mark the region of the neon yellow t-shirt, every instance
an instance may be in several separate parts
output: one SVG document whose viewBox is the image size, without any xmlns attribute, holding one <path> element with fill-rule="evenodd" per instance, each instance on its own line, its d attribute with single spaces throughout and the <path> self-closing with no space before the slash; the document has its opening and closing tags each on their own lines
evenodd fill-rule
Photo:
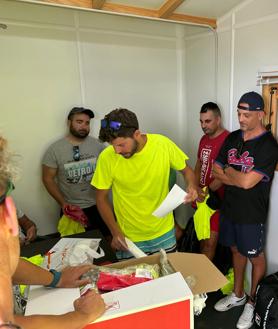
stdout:
<svg viewBox="0 0 278 329">
<path fill-rule="evenodd" d="M 186 166 L 187 155 L 165 136 L 153 134 L 147 134 L 147 141 L 143 149 L 139 152 L 134 154 L 131 158 L 127 159 L 120 155 L 116 154 L 112 146 L 107 147 L 100 155 L 97 162 L 97 166 L 91 184 L 98 189 L 108 189 L 112 188 L 114 210 L 118 224 L 125 236 L 135 242 L 151 240 L 161 236 L 173 228 L 174 224 L 173 216 L 172 212 L 162 218 L 153 217 L 152 212 L 162 203 L 169 191 L 169 178 L 170 168 L 177 170 L 183 170 Z"/>
</svg>

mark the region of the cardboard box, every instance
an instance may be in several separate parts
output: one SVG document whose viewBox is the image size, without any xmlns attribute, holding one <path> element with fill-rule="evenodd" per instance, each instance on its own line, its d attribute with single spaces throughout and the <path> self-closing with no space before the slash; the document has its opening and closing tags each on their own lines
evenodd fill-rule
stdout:
<svg viewBox="0 0 278 329">
<path fill-rule="evenodd" d="M 104 294 L 103 297 L 109 308 L 102 317 L 84 328 L 89 329 L 151 329 L 155 328 L 164 329 L 194 329 L 193 302 L 193 295 L 208 292 L 216 291 L 227 283 L 227 279 L 222 274 L 204 255 L 188 253 L 172 253 L 167 255 L 170 263 L 177 272 L 173 274 L 133 286 Z M 159 254 L 149 256 L 117 263 L 107 266 L 115 268 L 121 268 L 132 265 L 142 263 L 146 263 L 150 264 L 159 263 Z M 184 279 L 189 276 L 193 277 L 197 283 L 190 289 Z"/>
</svg>

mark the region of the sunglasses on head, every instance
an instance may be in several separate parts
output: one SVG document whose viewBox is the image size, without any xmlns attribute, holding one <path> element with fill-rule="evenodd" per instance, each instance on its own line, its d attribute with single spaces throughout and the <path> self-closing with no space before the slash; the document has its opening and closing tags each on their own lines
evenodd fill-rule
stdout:
<svg viewBox="0 0 278 329">
<path fill-rule="evenodd" d="M 243 150 L 244 142 L 242 139 L 241 142 L 240 140 L 237 146 L 236 158 L 239 159 L 241 156 Z"/>
<path fill-rule="evenodd" d="M 113 130 L 118 131 L 121 127 L 128 128 L 132 128 L 137 129 L 136 127 L 132 126 L 128 126 L 124 125 L 120 122 L 116 121 L 110 121 L 106 119 L 102 119 L 101 122 L 101 128 L 109 128 Z"/>
<path fill-rule="evenodd" d="M 3 195 L 0 196 L 0 204 L 4 203 L 5 200 L 7 196 L 11 195 L 10 194 L 14 189 L 15 188 L 12 182 L 10 181 L 8 181 L 6 191 Z"/>
<path fill-rule="evenodd" d="M 73 146 L 73 157 L 74 161 L 79 161 L 80 159 L 80 150 L 79 146 Z"/>
</svg>

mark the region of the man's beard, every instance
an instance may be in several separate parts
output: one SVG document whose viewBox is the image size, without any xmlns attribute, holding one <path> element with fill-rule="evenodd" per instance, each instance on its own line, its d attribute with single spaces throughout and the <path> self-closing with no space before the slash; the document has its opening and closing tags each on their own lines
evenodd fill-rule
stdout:
<svg viewBox="0 0 278 329">
<path fill-rule="evenodd" d="M 133 145 L 133 146 L 131 151 L 127 153 L 120 153 L 123 157 L 127 159 L 130 158 L 137 152 L 138 148 L 138 143 L 135 139 Z"/>
<path fill-rule="evenodd" d="M 80 131 L 75 130 L 71 125 L 70 127 L 70 133 L 75 137 L 82 139 L 84 139 L 89 135 L 89 131 L 87 130 L 78 130 Z"/>
</svg>

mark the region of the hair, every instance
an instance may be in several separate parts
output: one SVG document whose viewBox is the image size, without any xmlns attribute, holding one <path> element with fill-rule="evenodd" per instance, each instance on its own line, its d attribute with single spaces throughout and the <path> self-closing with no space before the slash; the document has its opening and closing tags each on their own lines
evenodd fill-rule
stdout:
<svg viewBox="0 0 278 329">
<path fill-rule="evenodd" d="M 104 119 L 105 119 L 109 122 L 113 121 L 120 122 L 122 125 L 119 130 L 114 130 L 108 126 L 104 128 L 102 126 L 99 133 L 99 139 L 104 142 L 110 142 L 115 139 L 119 137 L 123 137 L 125 138 L 129 137 L 133 137 L 134 133 L 139 127 L 138 120 L 135 113 L 127 109 L 122 108 L 118 108 L 105 115 Z"/>
<path fill-rule="evenodd" d="M 221 117 L 221 112 L 217 104 L 213 102 L 208 102 L 204 104 L 203 104 L 201 108 L 200 113 L 208 113 L 206 112 L 211 111 L 213 112 L 215 116 L 217 116 Z"/>
<path fill-rule="evenodd" d="M 13 166 L 12 161 L 12 155 L 9 151 L 7 145 L 7 141 L 1 135 L 0 137 L 0 189 L 2 190 L 6 189 L 8 182 L 13 180 L 15 178 L 16 174 L 16 168 Z"/>
</svg>

